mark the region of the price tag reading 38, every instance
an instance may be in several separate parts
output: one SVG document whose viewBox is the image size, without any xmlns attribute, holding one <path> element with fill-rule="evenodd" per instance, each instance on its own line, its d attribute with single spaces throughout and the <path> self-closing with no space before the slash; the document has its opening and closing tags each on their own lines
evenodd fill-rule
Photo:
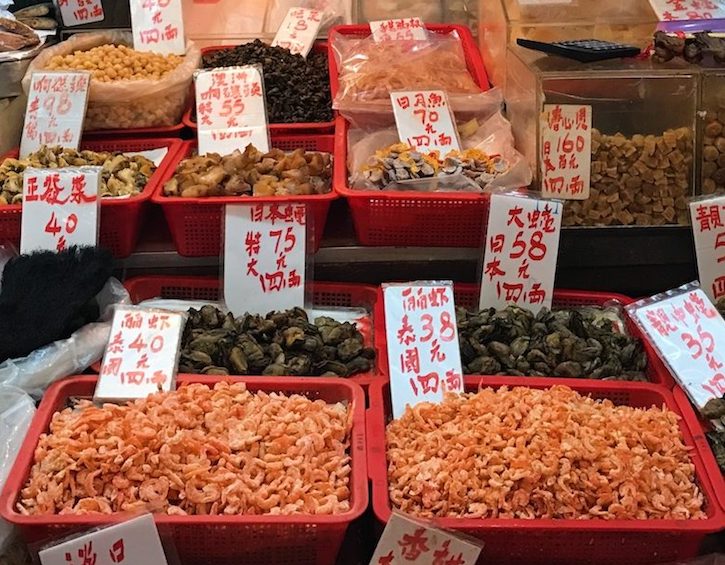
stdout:
<svg viewBox="0 0 725 565">
<path fill-rule="evenodd" d="M 451 151 L 460 149 L 457 131 L 446 93 L 439 90 L 429 90 L 427 91 L 398 91 L 390 93 L 395 119 L 400 140 L 415 149 L 424 152 L 438 151 L 442 158 Z"/>
<path fill-rule="evenodd" d="M 423 21 L 419 17 L 373 21 L 369 22 L 374 42 L 379 43 L 385 41 L 395 41 L 406 40 L 423 41 L 427 40 L 427 33 Z"/>
<path fill-rule="evenodd" d="M 311 49 L 316 37 L 323 18 L 323 12 L 319 10 L 297 7 L 293 7 L 288 12 L 280 26 L 271 45 L 278 46 L 288 49 L 293 54 L 299 54 L 306 57 Z"/>
</svg>

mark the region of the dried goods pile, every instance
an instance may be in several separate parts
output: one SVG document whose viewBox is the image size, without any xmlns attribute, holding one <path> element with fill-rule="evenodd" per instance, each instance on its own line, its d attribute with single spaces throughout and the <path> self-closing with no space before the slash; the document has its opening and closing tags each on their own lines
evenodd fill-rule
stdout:
<svg viewBox="0 0 725 565">
<path fill-rule="evenodd" d="M 39 150 L 22 159 L 7 158 L 0 165 L 0 205 L 19 204 L 22 200 L 23 172 L 26 168 L 57 168 L 73 166 L 102 166 L 100 193 L 102 197 L 131 196 L 141 193 L 156 169 L 153 162 L 140 155 L 127 155 L 119 152 L 95 151 L 86 150 L 78 151 L 68 148 L 42 146 Z"/>
<path fill-rule="evenodd" d="M 719 421 L 720 429 L 715 429 L 706 433 L 706 436 L 722 473 L 725 474 L 725 395 L 719 399 L 710 399 L 702 409 L 702 415 L 709 420 L 714 421 Z"/>
<path fill-rule="evenodd" d="M 393 507 L 420 517 L 603 519 L 704 519 L 703 496 L 695 481 L 694 467 L 681 437 L 676 414 L 663 408 L 634 408 L 588 398 L 562 385 L 546 390 L 536 390 L 524 387 L 484 389 L 475 394 L 450 395 L 440 404 L 420 403 L 386 427 L 389 492 Z"/>
<path fill-rule="evenodd" d="M 38 46 L 40 43 L 40 37 L 26 24 L 14 19 L 0 17 L 0 52 L 9 52 Z"/>
<path fill-rule="evenodd" d="M 458 307 L 457 318 L 463 373 L 486 375 L 582 377 L 588 378 L 644 381 L 647 361 L 641 341 L 621 332 L 613 320 L 592 308 L 580 310 L 554 310 L 542 309 L 535 317 L 531 311 L 510 305 L 504 310 L 487 309 L 472 313 Z"/>
<path fill-rule="evenodd" d="M 635 134 L 629 138 L 620 133 L 608 136 L 592 128 L 591 190 L 589 199 L 579 201 L 568 201 L 564 207 L 563 226 L 616 225 L 646 225 L 689 224 L 688 199 L 691 195 L 690 176 L 693 159 L 693 131 L 688 127 L 666 130 L 661 136 Z"/>
<path fill-rule="evenodd" d="M 225 313 L 208 304 L 199 310 L 190 309 L 187 323 L 183 334 L 179 372 L 184 373 L 223 375 L 240 375 L 349 376 L 372 369 L 375 349 L 364 346 L 364 339 L 354 323 L 340 323 L 328 317 L 320 317 L 310 323 L 306 312 L 299 308 L 269 314 L 265 317 L 248 314 L 236 318 L 230 313 Z"/>
<path fill-rule="evenodd" d="M 210 53 L 203 56 L 203 68 L 211 68 L 258 64 L 262 66 L 268 117 L 270 123 L 328 122 L 332 120 L 331 98 L 328 74 L 328 62 L 326 52 L 313 50 L 305 58 L 282 47 L 272 47 L 257 39 L 252 42 Z"/>
<path fill-rule="evenodd" d="M 168 393 L 158 393 L 125 405 L 107 404 L 100 408 L 85 400 L 54 415 L 48 434 L 42 435 L 35 451 L 35 462 L 16 507 L 24 514 L 77 514 L 148 510 L 171 515 L 304 514 L 334 514 L 349 511 L 351 459 L 348 455 L 351 419 L 348 407 L 300 396 L 248 391 L 245 384 L 221 382 L 211 388 L 202 384 L 192 384 Z"/>
<path fill-rule="evenodd" d="M 721 316 L 725 318 L 725 296 L 724 298 L 720 298 L 717 302 L 716 307 Z"/>
<path fill-rule="evenodd" d="M 725 94 L 721 94 L 718 101 L 718 110 L 712 109 L 706 111 L 702 155 L 702 194 L 710 194 L 725 190 Z"/>
<path fill-rule="evenodd" d="M 298 149 L 290 153 L 277 149 L 262 153 L 250 144 L 245 149 L 243 153 L 238 150 L 229 155 L 224 156 L 214 153 L 184 159 L 177 167 L 172 178 L 164 184 L 164 195 L 195 198 L 217 196 L 269 196 L 322 194 L 330 191 L 331 165 L 331 156 L 327 153 L 315 152 Z"/>
</svg>

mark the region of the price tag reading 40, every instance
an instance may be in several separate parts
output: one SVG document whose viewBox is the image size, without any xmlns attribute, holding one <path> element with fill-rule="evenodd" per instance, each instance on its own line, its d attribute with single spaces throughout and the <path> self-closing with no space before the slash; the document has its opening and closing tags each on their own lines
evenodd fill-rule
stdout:
<svg viewBox="0 0 725 565">
<path fill-rule="evenodd" d="M 446 93 L 439 90 L 429 90 L 427 91 L 398 91 L 390 93 L 395 119 L 400 140 L 415 149 L 424 152 L 438 151 L 441 157 L 453 150 L 460 150 L 457 131 Z"/>
<path fill-rule="evenodd" d="M 130 6 L 134 47 L 138 51 L 183 55 L 185 51 L 185 41 L 181 0 L 130 0 Z"/>
<path fill-rule="evenodd" d="M 323 12 L 319 10 L 297 7 L 293 7 L 288 12 L 279 28 L 271 45 L 278 46 L 288 49 L 292 54 L 300 54 L 305 58 L 311 49 L 316 37 L 323 18 Z"/>
<path fill-rule="evenodd" d="M 125 400 L 137 398 L 144 398 L 149 394 L 159 391 L 168 391 L 174 389 L 178 360 L 179 343 L 187 316 L 183 313 L 128 306 L 116 307 L 110 334 L 94 396 L 95 400 Z"/>
<path fill-rule="evenodd" d="M 441 402 L 445 392 L 463 392 L 463 385 L 461 363 L 455 313 L 452 282 L 436 283 L 416 283 L 383 285 L 383 290 L 393 413 L 395 418 L 402 416 L 407 405 L 415 406 L 419 402 Z"/>
<path fill-rule="evenodd" d="M 427 33 L 424 25 L 421 19 L 416 16 L 411 18 L 395 19 L 375 21 L 370 21 L 370 26 L 374 41 L 377 43 L 384 41 L 391 41 L 408 40 L 425 41 L 427 38 Z"/>
<path fill-rule="evenodd" d="M 58 0 L 57 5 L 60 11 L 62 22 L 65 27 L 72 27 L 105 20 L 104 12 L 101 0 Z"/>
<path fill-rule="evenodd" d="M 266 105 L 264 94 L 262 70 L 258 64 L 250 66 L 232 67 L 201 71 L 195 75 L 196 107 L 198 126 L 198 147 L 200 155 L 212 152 L 223 154 L 230 154 L 236 149 L 243 149 L 250 143 L 264 153 L 270 149 Z"/>
</svg>

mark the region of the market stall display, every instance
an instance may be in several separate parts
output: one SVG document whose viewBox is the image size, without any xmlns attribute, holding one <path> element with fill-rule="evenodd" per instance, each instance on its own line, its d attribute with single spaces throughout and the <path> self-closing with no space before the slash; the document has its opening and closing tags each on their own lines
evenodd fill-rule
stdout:
<svg viewBox="0 0 725 565">
<path fill-rule="evenodd" d="M 41 40 L 31 27 L 17 20 L 3 17 L 0 17 L 0 52 L 9 52 L 32 48 L 38 46 Z"/>
<path fill-rule="evenodd" d="M 700 145 L 702 194 L 709 194 L 719 193 L 725 191 L 725 72 L 721 69 L 708 69 L 702 71 L 701 89 L 702 88 L 700 109 L 704 117 L 704 123 Z"/>
</svg>

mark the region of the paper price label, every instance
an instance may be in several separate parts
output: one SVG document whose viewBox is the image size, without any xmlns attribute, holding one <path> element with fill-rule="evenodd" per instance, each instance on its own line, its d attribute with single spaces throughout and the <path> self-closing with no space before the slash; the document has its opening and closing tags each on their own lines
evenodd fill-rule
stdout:
<svg viewBox="0 0 725 565">
<path fill-rule="evenodd" d="M 280 26 L 271 45 L 278 46 L 288 49 L 292 54 L 300 54 L 305 58 L 311 49 L 316 37 L 321 24 L 324 13 L 323 11 L 299 7 L 292 7 L 288 12 Z"/>
<path fill-rule="evenodd" d="M 466 539 L 454 533 L 435 528 L 425 522 L 411 519 L 397 512 L 393 512 L 378 543 L 370 565 L 397 565 L 403 563 L 417 563 L 423 565 L 475 565 L 483 547 L 483 542 Z"/>
<path fill-rule="evenodd" d="M 39 558 L 42 565 L 166 565 L 167 562 L 155 523 L 151 514 L 146 514 L 127 521 L 100 529 L 39 551 Z"/>
<path fill-rule="evenodd" d="M 94 398 L 98 400 L 124 400 L 138 398 L 144 398 L 149 394 L 162 390 L 167 391 L 174 389 L 177 368 L 179 343 L 187 316 L 183 313 L 129 306 L 116 308 Z"/>
<path fill-rule="evenodd" d="M 562 203 L 555 201 L 549 201 L 520 196 L 493 194 L 491 198 L 488 229 L 484 251 L 483 269 L 479 307 L 502 309 L 509 305 L 515 305 L 527 308 L 536 313 L 544 307 L 551 308 L 560 234 Z"/>
<path fill-rule="evenodd" d="M 224 266 L 224 296 L 227 307 L 238 316 L 246 312 L 262 314 L 274 311 L 304 306 L 307 226 L 307 213 L 304 205 L 251 204 L 247 205 L 227 205 L 225 217 Z"/>
<path fill-rule="evenodd" d="M 698 407 L 702 408 L 709 399 L 722 397 L 725 391 L 725 322 L 702 290 L 693 286 L 671 296 L 663 295 L 662 299 L 655 297 L 627 306 L 626 310 L 633 317 L 656 347 L 660 356 L 670 368 L 675 377 Z"/>
<path fill-rule="evenodd" d="M 62 22 L 65 27 L 71 27 L 96 22 L 103 21 L 105 17 L 101 0 L 58 0 L 57 4 L 60 11 Z"/>
<path fill-rule="evenodd" d="M 426 91 L 399 91 L 390 93 L 398 133 L 400 140 L 415 149 L 424 152 L 438 151 L 442 158 L 452 150 L 460 150 L 458 135 L 451 109 L 445 92 L 438 90 Z"/>
<path fill-rule="evenodd" d="M 69 167 L 58 169 L 26 169 L 23 176 L 23 195 L 21 225 L 21 254 L 39 250 L 61 251 L 73 245 L 97 245 L 100 201 L 99 195 L 101 167 Z"/>
<path fill-rule="evenodd" d="M 183 55 L 185 51 L 184 27 L 181 0 L 130 0 L 130 7 L 134 49 L 138 51 Z"/>
<path fill-rule="evenodd" d="M 690 203 L 690 209 L 697 260 L 700 285 L 712 301 L 716 302 L 725 296 L 725 195 L 721 197 L 695 201 Z"/>
<path fill-rule="evenodd" d="M 261 66 L 248 66 L 223 68 L 199 72 L 196 76 L 195 84 L 196 92 L 196 106 L 198 125 L 198 146 L 200 154 L 215 152 L 223 155 L 232 153 L 236 149 L 243 149 L 250 143 L 263 153 L 270 149 L 266 107 Z"/>
<path fill-rule="evenodd" d="M 58 145 L 69 148 L 78 149 L 83 123 L 85 116 L 90 78 L 90 72 L 49 72 L 36 72 L 32 74 L 20 149 L 20 157 L 22 158 L 37 150 L 43 145 L 53 146 Z"/>
<path fill-rule="evenodd" d="M 384 41 L 407 40 L 423 41 L 427 40 L 427 33 L 423 21 L 417 17 L 410 18 L 370 21 L 370 27 L 374 41 L 377 43 Z"/>
<path fill-rule="evenodd" d="M 543 196 L 553 198 L 581 200 L 589 198 L 590 190 L 591 146 L 591 121 L 592 111 L 591 106 L 567 105 L 545 105 L 541 121 L 541 153 L 540 158 Z"/>
<path fill-rule="evenodd" d="M 721 0 L 650 0 L 650 5 L 660 21 L 704 20 L 725 18 L 725 3 Z"/>
<path fill-rule="evenodd" d="M 415 406 L 419 402 L 441 402 L 445 392 L 463 392 L 463 382 L 452 283 L 448 282 L 439 284 L 413 283 L 402 285 L 384 285 L 383 289 L 393 412 L 395 418 L 402 416 L 407 405 Z"/>
</svg>

